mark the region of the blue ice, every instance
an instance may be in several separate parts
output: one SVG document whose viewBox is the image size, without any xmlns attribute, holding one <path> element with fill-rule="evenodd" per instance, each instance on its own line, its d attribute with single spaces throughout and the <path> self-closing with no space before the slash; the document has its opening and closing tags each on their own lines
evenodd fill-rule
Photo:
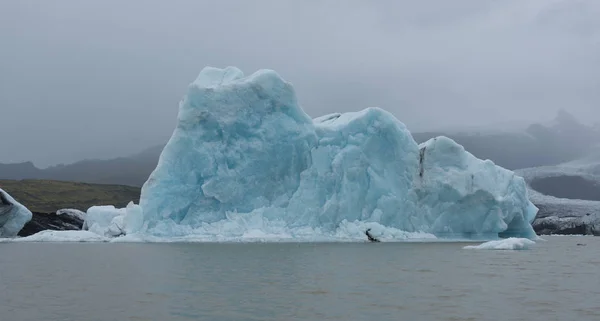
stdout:
<svg viewBox="0 0 600 321">
<path fill-rule="evenodd" d="M 290 238 L 310 238 L 316 235 L 362 237 L 363 227 L 373 227 L 375 233 L 392 238 L 405 237 L 407 233 L 423 233 L 437 237 L 478 239 L 505 237 L 535 237 L 531 224 L 538 210 L 528 199 L 524 180 L 512 172 L 473 156 L 449 138 L 438 137 L 418 146 L 404 124 L 382 108 L 369 108 L 356 112 L 326 115 L 312 120 L 299 105 L 293 87 L 274 71 L 260 70 L 247 77 L 235 67 L 221 69 L 206 67 L 190 86 L 179 107 L 177 125 L 159 160 L 158 165 L 142 188 L 140 204 L 143 211 L 136 220 L 137 232 L 170 237 L 196 234 L 214 238 L 274 235 Z"/>
<path fill-rule="evenodd" d="M 18 202 L 2 189 L 0 189 L 0 237 L 15 237 L 25 224 L 31 220 L 33 214 L 27 208 Z"/>
</svg>

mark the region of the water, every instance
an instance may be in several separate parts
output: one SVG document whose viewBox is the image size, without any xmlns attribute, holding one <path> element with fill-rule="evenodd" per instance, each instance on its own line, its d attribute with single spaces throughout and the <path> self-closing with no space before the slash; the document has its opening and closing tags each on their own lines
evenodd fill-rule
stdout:
<svg viewBox="0 0 600 321">
<path fill-rule="evenodd" d="M 526 251 L 463 250 L 464 243 L 242 244 L 112 244 L 0 243 L 0 320 L 91 320 L 378 320 L 600 320 L 600 290 L 598 277 L 600 238 L 586 237 L 545 237 L 548 242 L 538 242 L 534 249 Z"/>
</svg>

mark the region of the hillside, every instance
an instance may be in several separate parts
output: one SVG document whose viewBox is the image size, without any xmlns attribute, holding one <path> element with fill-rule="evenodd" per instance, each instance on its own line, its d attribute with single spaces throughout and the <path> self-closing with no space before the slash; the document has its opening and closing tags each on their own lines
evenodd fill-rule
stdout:
<svg viewBox="0 0 600 321">
<path fill-rule="evenodd" d="M 517 132 L 492 133 L 464 132 L 442 132 L 414 133 L 413 138 L 420 143 L 437 136 L 447 136 L 463 146 L 468 151 L 480 159 L 489 159 L 498 165 L 511 170 L 534 167 L 556 165 L 584 157 L 590 153 L 600 141 L 600 131 L 597 127 L 584 125 L 564 110 L 560 110 L 553 121 L 547 124 L 530 124 L 525 131 Z"/>
<path fill-rule="evenodd" d="M 64 208 L 73 208 L 85 211 L 90 207 L 94 205 L 114 205 L 118 207 L 123 207 L 130 201 L 139 202 L 140 188 L 128 186 L 116 185 L 89 184 L 85 183 L 45 180 L 0 180 L 0 187 L 32 211 L 49 213 Z"/>
<path fill-rule="evenodd" d="M 54 166 L 44 169 L 37 168 L 30 162 L 11 164 L 0 164 L 0 179 L 6 179 L 17 180 L 28 179 L 51 180 L 81 182 L 93 184 L 111 184 L 141 187 L 146 180 L 157 165 L 159 156 L 164 146 L 158 145 L 147 149 L 138 154 L 130 156 L 104 160 L 84 160 L 71 164 Z"/>
</svg>

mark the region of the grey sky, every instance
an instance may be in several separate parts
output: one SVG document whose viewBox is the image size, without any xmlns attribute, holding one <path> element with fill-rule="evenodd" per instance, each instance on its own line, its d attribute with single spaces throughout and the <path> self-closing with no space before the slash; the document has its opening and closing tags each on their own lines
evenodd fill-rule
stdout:
<svg viewBox="0 0 600 321">
<path fill-rule="evenodd" d="M 592 122 L 600 120 L 600 0 L 487 0 L 291 1 L 109 0 L 99 1 L 59 0 L 51 1 L 7 0 L 0 2 L 0 109 L 2 148 L 0 162 L 33 161 L 40 166 L 91 158 L 107 158 L 134 153 L 149 146 L 166 141 L 174 127 L 178 103 L 187 86 L 204 66 L 237 66 L 249 74 L 260 68 L 274 69 L 295 86 L 301 105 L 313 117 L 336 111 L 351 111 L 370 106 L 379 106 L 392 112 L 413 131 L 458 126 L 479 126 L 515 122 L 547 121 L 560 108 L 565 108 L 581 119 Z"/>
</svg>

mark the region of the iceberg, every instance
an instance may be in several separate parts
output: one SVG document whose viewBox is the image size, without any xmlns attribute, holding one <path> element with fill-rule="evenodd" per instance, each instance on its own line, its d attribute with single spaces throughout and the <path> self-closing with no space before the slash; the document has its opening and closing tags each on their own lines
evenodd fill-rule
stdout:
<svg viewBox="0 0 600 321">
<path fill-rule="evenodd" d="M 85 214 L 85 218 L 82 229 L 104 237 L 115 237 L 130 234 L 141 229 L 142 219 L 142 211 L 140 207 L 132 202 L 130 202 L 126 208 L 116 208 L 112 205 L 94 206 L 90 207 Z"/>
<path fill-rule="evenodd" d="M 27 209 L 26 207 L 19 203 L 6 192 L 0 188 L 0 237 L 15 237 L 24 226 L 28 222 L 32 219 L 32 212 Z"/>
<path fill-rule="evenodd" d="M 529 239 L 525 238 L 508 238 L 506 239 L 490 241 L 474 246 L 466 246 L 462 249 L 468 249 L 491 250 L 526 250 L 531 248 L 531 246 L 536 244 L 535 242 Z"/>
<path fill-rule="evenodd" d="M 127 209 L 118 209 L 111 205 L 105 206 L 93 206 L 88 209 L 86 213 L 83 225 L 82 230 L 89 231 L 98 235 L 107 236 L 118 236 L 122 234 L 122 219 L 121 217 L 125 215 Z"/>
<path fill-rule="evenodd" d="M 158 164 L 142 188 L 140 204 L 132 218 L 112 208 L 104 219 L 97 218 L 92 208 L 85 217 L 91 231 L 94 221 L 102 235 L 110 234 L 108 226 L 121 220 L 130 220 L 128 233 L 143 233 L 161 237 L 204 236 L 208 239 L 256 237 L 265 239 L 269 235 L 292 239 L 315 239 L 323 236 L 336 238 L 364 238 L 356 226 L 381 226 L 380 235 L 393 239 L 406 237 L 410 234 L 462 239 L 512 237 L 535 238 L 531 224 L 538 210 L 528 199 L 525 182 L 521 177 L 488 161 L 478 159 L 449 138 L 439 137 L 417 146 L 406 126 L 385 110 L 374 107 L 355 112 L 333 114 L 311 119 L 298 104 L 293 86 L 271 70 L 260 70 L 247 77 L 236 67 L 221 69 L 208 67 L 203 69 L 180 103 L 176 128 L 160 156 Z"/>
</svg>

